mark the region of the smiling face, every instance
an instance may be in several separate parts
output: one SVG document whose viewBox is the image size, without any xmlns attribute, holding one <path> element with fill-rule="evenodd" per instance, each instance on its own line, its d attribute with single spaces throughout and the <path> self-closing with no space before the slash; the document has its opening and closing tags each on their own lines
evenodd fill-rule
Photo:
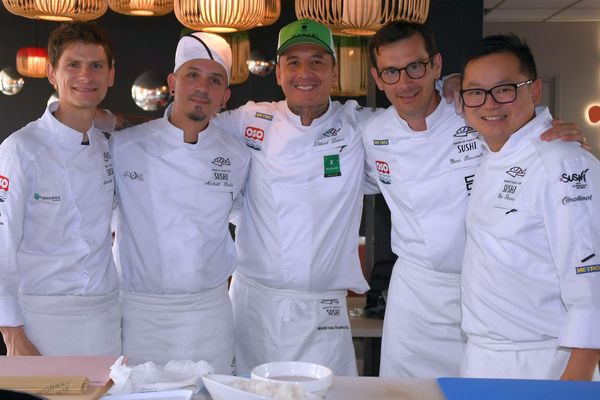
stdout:
<svg viewBox="0 0 600 400">
<path fill-rule="evenodd" d="M 484 104 L 479 107 L 464 107 L 466 121 L 483 136 L 492 151 L 499 151 L 512 134 L 533 119 L 535 114 L 535 105 L 540 101 L 541 87 L 540 81 L 536 80 L 530 85 L 524 85 L 516 89 L 518 98 L 512 103 L 500 104 L 493 100 L 489 94 Z M 473 59 L 465 65 L 462 87 L 462 90 L 479 88 L 488 90 L 495 86 L 510 83 L 519 83 L 532 79 L 522 69 L 518 58 L 513 54 L 505 52 L 486 55 Z"/>
<path fill-rule="evenodd" d="M 57 61 L 55 67 L 48 63 L 48 79 L 58 93 L 60 101 L 59 108 L 64 112 L 76 113 L 80 110 L 94 110 L 106 95 L 108 88 L 114 84 L 114 68 L 109 63 L 104 49 L 101 45 L 79 42 L 75 42 L 66 47 Z"/>
<path fill-rule="evenodd" d="M 377 68 L 371 68 L 371 73 L 379 89 L 385 92 L 386 96 L 395 108 L 399 116 L 408 122 L 423 120 L 434 111 L 440 99 L 434 88 L 436 79 L 440 77 L 441 67 L 441 57 L 439 53 L 430 57 L 426 50 L 424 38 L 419 34 L 415 34 L 408 38 L 379 47 L 376 54 Z M 418 79 L 409 78 L 404 70 L 401 73 L 399 81 L 391 85 L 383 82 L 377 73 L 391 67 L 401 69 L 416 61 L 425 61 L 429 59 L 424 76 Z"/>
<path fill-rule="evenodd" d="M 323 47 L 311 44 L 298 44 L 289 48 L 280 57 L 279 62 L 276 66 L 277 83 L 282 87 L 287 102 L 290 107 L 311 107 L 328 103 L 333 84 L 337 78 L 337 70 L 332 57 Z"/>
<path fill-rule="evenodd" d="M 208 124 L 210 117 L 214 116 L 226 103 L 230 96 L 230 90 L 227 86 L 227 75 L 224 67 L 215 61 L 203 59 L 193 59 L 180 66 L 175 73 L 169 75 L 168 79 L 169 87 L 174 93 L 174 101 L 172 111 L 172 122 L 176 125 L 197 125 L 200 129 L 204 129 Z M 178 126 L 184 130 L 184 126 Z"/>
</svg>

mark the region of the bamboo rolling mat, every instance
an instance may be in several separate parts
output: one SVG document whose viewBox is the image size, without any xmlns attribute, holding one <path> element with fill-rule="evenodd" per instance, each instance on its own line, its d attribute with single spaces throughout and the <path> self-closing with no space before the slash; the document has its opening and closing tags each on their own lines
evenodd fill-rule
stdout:
<svg viewBox="0 0 600 400">
<path fill-rule="evenodd" d="M 88 377 L 66 376 L 30 376 L 26 377 L 22 376 L 0 376 L 0 388 L 44 395 L 73 394 L 82 394 L 88 389 L 89 381 Z"/>
</svg>

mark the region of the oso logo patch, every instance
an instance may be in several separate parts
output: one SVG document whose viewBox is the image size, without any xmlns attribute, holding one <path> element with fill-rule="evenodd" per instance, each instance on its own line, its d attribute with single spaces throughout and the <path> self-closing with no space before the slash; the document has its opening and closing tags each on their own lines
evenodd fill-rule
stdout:
<svg viewBox="0 0 600 400">
<path fill-rule="evenodd" d="M 9 180 L 7 177 L 0 175 L 0 190 L 2 190 L 8 192 L 9 188 Z"/>
</svg>

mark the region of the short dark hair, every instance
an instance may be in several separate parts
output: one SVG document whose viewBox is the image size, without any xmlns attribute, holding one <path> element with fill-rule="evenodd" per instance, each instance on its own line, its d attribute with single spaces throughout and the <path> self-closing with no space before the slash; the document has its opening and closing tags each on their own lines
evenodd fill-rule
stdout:
<svg viewBox="0 0 600 400">
<path fill-rule="evenodd" d="M 94 22 L 84 22 L 78 21 L 63 24 L 54 30 L 49 37 L 48 48 L 49 59 L 52 66 L 56 67 L 59 60 L 66 47 L 74 43 L 79 42 L 90 44 L 96 44 L 102 46 L 105 52 L 109 66 L 112 67 L 114 62 L 113 49 L 107 34 L 105 30 L 101 28 Z"/>
<path fill-rule="evenodd" d="M 483 38 L 477 41 L 470 46 L 465 53 L 462 71 L 464 77 L 465 68 L 468 63 L 473 60 L 485 56 L 493 54 L 504 53 L 513 54 L 519 60 L 521 71 L 531 79 L 537 79 L 537 70 L 535 61 L 531 49 L 525 41 L 513 33 L 500 35 L 491 35 Z"/>
<path fill-rule="evenodd" d="M 371 39 L 369 43 L 369 50 L 372 66 L 377 68 L 377 62 L 376 57 L 380 47 L 394 43 L 403 40 L 411 38 L 413 35 L 418 34 L 424 39 L 426 51 L 430 57 L 438 53 L 434 35 L 431 29 L 427 26 L 423 24 L 400 21 L 393 21 L 380 28 Z"/>
</svg>

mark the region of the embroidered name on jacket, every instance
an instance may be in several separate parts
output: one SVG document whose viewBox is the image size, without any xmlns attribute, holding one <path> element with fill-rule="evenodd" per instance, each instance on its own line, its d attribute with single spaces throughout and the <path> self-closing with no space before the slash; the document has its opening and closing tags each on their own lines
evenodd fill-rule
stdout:
<svg viewBox="0 0 600 400">
<path fill-rule="evenodd" d="M 318 138 L 314 142 L 314 147 L 322 146 L 336 143 L 345 141 L 343 136 L 338 136 L 338 132 L 340 132 L 341 128 L 329 128 L 329 129 L 321 133 Z"/>
<path fill-rule="evenodd" d="M 506 200 L 512 202 L 516 200 L 518 190 L 521 188 L 522 183 L 521 179 L 525 177 L 527 170 L 522 168 L 519 166 L 513 166 L 508 170 L 504 172 L 511 178 L 505 178 L 502 185 L 500 190 L 497 195 L 497 198 L 501 200 Z"/>
<path fill-rule="evenodd" d="M 479 159 L 483 154 L 482 150 L 478 145 L 478 141 L 476 137 L 470 134 L 476 132 L 474 129 L 468 126 L 463 126 L 456 131 L 453 135 L 454 138 L 453 143 L 453 149 L 449 159 L 450 165 L 453 165 L 457 168 L 461 166 L 460 164 L 466 163 L 471 164 L 470 161 Z"/>
<path fill-rule="evenodd" d="M 222 156 L 218 156 L 210 163 L 214 166 L 211 167 L 212 171 L 212 176 L 205 184 L 209 186 L 214 186 L 233 187 L 234 185 L 229 182 L 230 175 L 231 171 L 231 163 L 230 159 Z"/>
</svg>

